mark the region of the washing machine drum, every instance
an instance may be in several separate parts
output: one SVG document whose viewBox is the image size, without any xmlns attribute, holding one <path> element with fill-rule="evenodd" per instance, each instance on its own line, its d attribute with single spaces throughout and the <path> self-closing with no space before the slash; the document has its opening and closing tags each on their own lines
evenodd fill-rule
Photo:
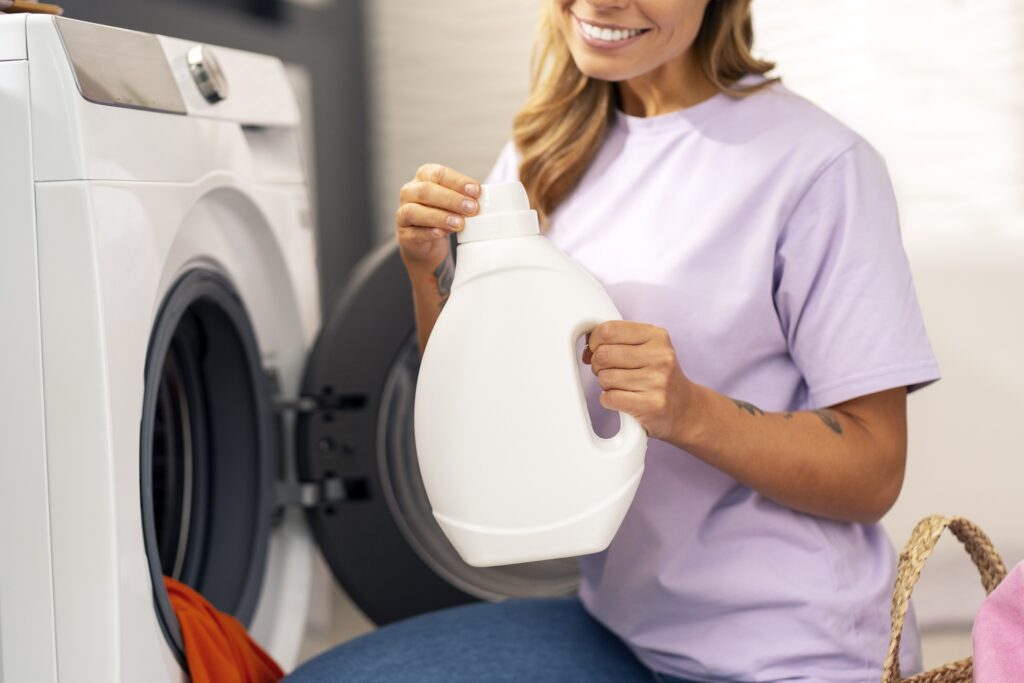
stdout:
<svg viewBox="0 0 1024 683">
<path fill-rule="evenodd" d="M 204 269 L 190 272 L 175 285 L 162 306 L 148 352 L 141 438 L 142 524 L 160 620 L 170 640 L 180 646 L 180 635 L 161 583 L 165 574 L 195 587 L 216 606 L 248 624 L 258 600 L 270 532 L 284 505 L 303 504 L 315 538 L 339 583 L 369 618 L 379 625 L 427 611 L 481 599 L 570 593 L 578 583 L 575 561 L 565 560 L 478 569 L 463 563 L 434 520 L 418 471 L 413 432 L 413 403 L 419 358 L 410 285 L 395 242 L 388 243 L 360 262 L 330 314 L 308 360 L 301 400 L 289 405 L 274 404 L 274 381 L 262 368 L 256 337 L 240 299 L 225 278 Z M 295 467 L 281 462 L 283 423 L 295 415 Z"/>
</svg>

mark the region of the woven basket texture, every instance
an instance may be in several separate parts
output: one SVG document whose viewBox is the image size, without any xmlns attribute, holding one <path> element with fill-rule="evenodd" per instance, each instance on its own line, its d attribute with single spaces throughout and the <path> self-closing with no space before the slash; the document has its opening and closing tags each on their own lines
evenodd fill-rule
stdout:
<svg viewBox="0 0 1024 683">
<path fill-rule="evenodd" d="M 882 683 L 973 683 L 973 661 L 970 657 L 906 678 L 902 678 L 899 665 L 899 650 L 903 627 L 912 590 L 919 578 L 924 565 L 942 534 L 947 528 L 961 541 L 980 573 L 982 583 L 987 593 L 991 593 L 1007 574 L 1006 567 L 987 536 L 974 524 L 965 518 L 935 515 L 926 518 L 917 524 L 900 556 L 891 609 L 892 625 L 889 647 L 883 670 Z"/>
</svg>

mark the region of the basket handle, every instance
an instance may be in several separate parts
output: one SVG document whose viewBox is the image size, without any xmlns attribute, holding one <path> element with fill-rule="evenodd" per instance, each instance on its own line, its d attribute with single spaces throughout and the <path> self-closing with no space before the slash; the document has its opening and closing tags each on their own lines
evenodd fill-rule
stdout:
<svg viewBox="0 0 1024 683">
<path fill-rule="evenodd" d="M 987 593 L 991 593 L 1005 577 L 1007 573 L 1006 567 L 987 536 L 973 523 L 963 517 L 934 515 L 921 520 L 916 526 L 900 555 L 891 608 L 892 625 L 889 647 L 883 670 L 882 683 L 898 683 L 901 679 L 899 660 L 899 650 L 903 627 L 911 593 L 925 563 L 943 532 L 947 527 L 962 542 L 981 575 L 982 583 Z M 969 658 L 962 663 L 969 663 Z"/>
</svg>

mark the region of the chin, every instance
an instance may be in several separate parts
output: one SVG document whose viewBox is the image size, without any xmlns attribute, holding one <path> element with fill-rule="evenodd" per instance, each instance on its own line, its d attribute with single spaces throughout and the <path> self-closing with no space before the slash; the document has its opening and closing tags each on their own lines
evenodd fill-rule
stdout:
<svg viewBox="0 0 1024 683">
<path fill-rule="evenodd" d="M 630 79 L 643 73 L 643 69 L 638 69 L 627 64 L 617 63 L 612 59 L 594 59 L 588 55 L 580 56 L 573 52 L 572 54 L 574 62 L 579 70 L 588 77 L 609 82 L 618 82 Z"/>
</svg>

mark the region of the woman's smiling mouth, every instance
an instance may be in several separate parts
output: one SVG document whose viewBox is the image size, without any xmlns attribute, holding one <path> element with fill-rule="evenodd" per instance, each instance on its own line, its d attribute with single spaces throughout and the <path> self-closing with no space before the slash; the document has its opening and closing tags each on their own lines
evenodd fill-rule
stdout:
<svg viewBox="0 0 1024 683">
<path fill-rule="evenodd" d="M 633 43 L 650 29 L 638 29 L 604 25 L 598 25 L 587 22 L 572 14 L 573 21 L 580 36 L 587 45 L 599 49 L 617 49 Z"/>
</svg>

